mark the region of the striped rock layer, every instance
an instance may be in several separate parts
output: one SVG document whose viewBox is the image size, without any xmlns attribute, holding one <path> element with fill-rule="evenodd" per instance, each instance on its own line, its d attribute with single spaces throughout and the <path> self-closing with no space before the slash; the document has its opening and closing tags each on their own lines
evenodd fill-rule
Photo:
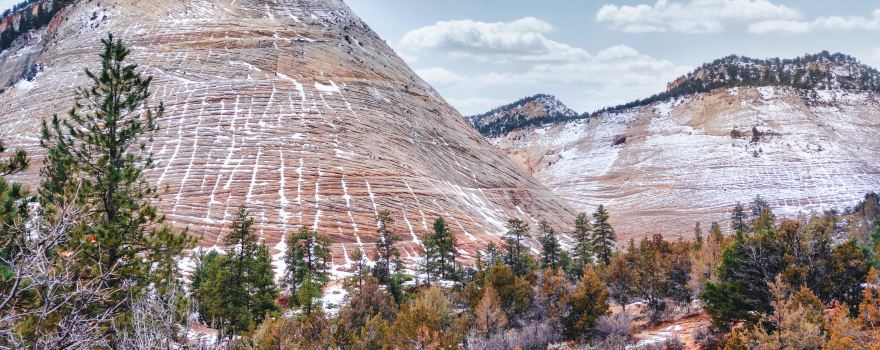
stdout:
<svg viewBox="0 0 880 350">
<path fill-rule="evenodd" d="M 835 208 L 842 209 L 855 205 L 867 192 L 880 190 L 880 101 L 878 93 L 837 88 L 808 90 L 779 86 L 726 88 L 664 100 L 643 106 L 604 113 L 584 120 L 562 122 L 510 133 L 492 141 L 578 210 L 591 211 L 601 203 L 608 208 L 619 240 L 657 235 L 692 237 L 694 222 L 701 222 L 705 231 L 716 220 L 727 230 L 729 214 L 737 201 L 746 204 L 756 196 L 762 196 L 779 216 L 793 218 Z"/>
<path fill-rule="evenodd" d="M 24 37 L 0 55 L 0 81 L 10 81 L 0 95 L 0 135 L 9 146 L 23 146 L 39 159 L 38 132 L 41 119 L 71 108 L 74 88 L 87 83 L 83 68 L 97 68 L 101 39 L 111 32 L 131 48 L 130 60 L 154 78 L 152 103 L 165 102 L 165 112 L 150 147 L 157 165 L 147 176 L 161 189 L 160 208 L 171 223 L 199 237 L 200 246 L 218 245 L 238 206 L 248 206 L 260 236 L 279 253 L 285 238 L 302 227 L 316 228 L 332 240 L 335 261 L 346 263 L 353 248 L 372 252 L 371 244 L 376 241 L 376 212 L 387 208 L 396 219 L 395 229 L 403 241 L 401 252 L 405 259 L 420 255 L 419 238 L 439 215 L 445 217 L 459 240 L 465 259 L 489 242 L 498 241 L 507 217 L 517 216 L 534 223 L 543 218 L 564 230 L 572 220 L 572 212 L 565 204 L 483 138 L 440 95 L 414 73 L 390 47 L 340 1 L 324 0 L 106 0 L 78 2 L 63 9 L 49 25 Z M 38 161 L 21 179 L 34 185 L 37 180 Z"/>
</svg>

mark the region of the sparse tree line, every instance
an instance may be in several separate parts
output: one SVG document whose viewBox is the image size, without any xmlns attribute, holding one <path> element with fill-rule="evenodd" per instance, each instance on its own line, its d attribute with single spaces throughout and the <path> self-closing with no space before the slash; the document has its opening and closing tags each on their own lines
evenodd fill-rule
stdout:
<svg viewBox="0 0 880 350">
<path fill-rule="evenodd" d="M 711 91 L 716 89 L 749 86 L 788 86 L 798 89 L 798 94 L 807 101 L 816 98 L 815 91 L 810 90 L 840 88 L 849 90 L 880 91 L 880 72 L 869 66 L 860 66 L 857 71 L 847 74 L 836 74 L 833 70 L 816 63 L 830 62 L 828 66 L 841 65 L 856 65 L 860 63 L 854 57 L 839 53 L 832 54 L 826 51 L 815 54 L 810 54 L 792 59 L 755 59 L 733 55 L 706 63 L 681 78 L 682 82 L 668 90 L 632 102 L 603 108 L 596 111 L 573 116 L 557 116 L 529 119 L 521 114 L 484 123 L 483 120 L 501 111 L 513 108 L 543 95 L 527 97 L 510 104 L 496 108 L 486 113 L 468 118 L 472 125 L 483 135 L 489 137 L 504 136 L 512 131 L 545 125 L 592 118 L 604 113 L 610 113 L 627 109 L 646 106 L 658 102 L 689 95 Z"/>
<path fill-rule="evenodd" d="M 607 211 L 601 206 L 594 215 L 595 223 L 589 221 L 584 213 L 579 218 L 578 249 L 571 253 L 563 248 L 554 230 L 547 222 L 541 221 L 535 234 L 524 220 L 510 218 L 501 247 L 491 244 L 478 254 L 472 266 L 462 266 L 458 261 L 455 237 L 442 217 L 435 219 L 431 230 L 423 235 L 424 254 L 412 274 L 405 274 L 396 245 L 399 241 L 389 211 L 379 211 L 374 260 L 369 262 L 360 248 L 351 257 L 351 276 L 340 281 L 348 293 L 347 299 L 332 312 L 321 307 L 322 288 L 329 280 L 327 273 L 329 262 L 325 240 L 318 233 L 305 229 L 287 241 L 286 268 L 277 296 L 278 304 L 258 303 L 260 293 L 235 300 L 235 288 L 248 289 L 249 283 L 223 283 L 235 277 L 235 268 L 215 268 L 225 261 L 235 264 L 239 253 L 245 251 L 241 242 L 256 242 L 253 232 L 243 240 L 234 228 L 226 238 L 226 256 L 213 252 L 203 255 L 194 275 L 193 288 L 202 321 L 221 331 L 221 337 L 230 348 L 251 349 L 298 348 L 309 349 L 512 349 L 516 348 L 543 349 L 550 344 L 568 341 L 585 343 L 608 335 L 596 336 L 594 328 L 600 321 L 610 324 L 607 289 L 595 264 L 604 257 L 610 260 L 613 253 L 614 236 Z M 247 217 L 242 211 L 232 227 L 246 227 Z M 263 269 L 265 282 L 273 280 L 271 269 Z M 540 247 L 540 254 L 531 255 L 532 243 Z"/>
<path fill-rule="evenodd" d="M 628 103 L 602 109 L 584 117 L 648 105 L 652 103 L 682 96 L 709 91 L 716 89 L 746 86 L 787 86 L 803 90 L 840 88 L 852 90 L 880 91 L 880 72 L 871 67 L 865 66 L 859 67 L 860 71 L 838 75 L 831 70 L 814 64 L 822 62 L 834 62 L 830 65 L 839 64 L 855 65 L 859 63 L 854 57 L 838 53 L 832 54 L 826 51 L 815 54 L 810 54 L 792 59 L 756 59 L 732 55 L 705 64 L 683 77 L 684 81 L 670 90 Z"/>
<path fill-rule="evenodd" d="M 600 205 L 592 215 L 578 214 L 572 230 L 563 235 L 545 221 L 530 223 L 518 218 L 508 219 L 503 240 L 490 244 L 464 265 L 455 235 L 442 216 L 422 236 L 423 256 L 406 271 L 398 249 L 400 240 L 390 211 L 377 213 L 377 240 L 370 252 L 357 248 L 345 260 L 351 263 L 343 278 L 331 280 L 332 259 L 329 242 L 321 233 L 305 227 L 286 238 L 282 274 L 276 277 L 270 250 L 258 239 L 246 207 L 240 208 L 223 239 L 222 250 L 196 250 L 195 269 L 186 282 L 177 265 L 195 241 L 167 225 L 153 203 L 157 192 L 142 176 L 153 164 L 146 149 L 164 109 L 149 102 L 151 80 L 125 61 L 129 51 L 111 36 L 104 40 L 100 72 L 85 71 L 92 83 L 76 91 L 74 106 L 66 117 L 53 116 L 42 123 L 41 143 L 46 155 L 35 193 L 3 179 L 30 166 L 24 151 L 14 151 L 0 163 L 0 348 L 155 349 L 222 347 L 233 349 L 553 349 L 572 348 L 621 349 L 633 342 L 632 331 L 705 309 L 713 324 L 694 335 L 706 349 L 869 349 L 880 341 L 880 281 L 874 268 L 880 260 L 880 196 L 870 193 L 855 208 L 795 219 L 778 219 L 759 196 L 747 207 L 737 204 L 731 212 L 729 236 L 714 222 L 706 232 L 696 223 L 692 239 L 667 240 L 661 235 L 630 241 L 619 250 L 608 210 Z M 341 303 L 325 311 L 324 295 L 329 283 L 339 283 L 348 293 Z M 210 344 L 195 342 L 190 335 L 197 322 L 218 332 Z M 670 338 L 665 348 L 680 348 L 680 342 Z"/>
<path fill-rule="evenodd" d="M 482 114 L 467 117 L 467 119 L 478 132 L 487 137 L 497 137 L 505 135 L 511 131 L 531 127 L 580 119 L 580 115 L 566 115 L 562 114 L 530 119 L 525 115 L 515 112 L 513 115 L 497 119 L 486 123 L 485 120 L 501 112 L 512 110 L 516 110 L 527 103 L 540 98 L 556 98 L 552 96 L 544 94 L 539 94 L 528 97 L 522 98 L 514 102 L 493 109 Z"/>
<path fill-rule="evenodd" d="M 21 16 L 18 28 L 15 28 L 11 23 L 2 31 L 0 31 L 0 52 L 9 48 L 16 39 L 32 30 L 40 29 L 51 21 L 55 14 L 61 9 L 75 0 L 53 0 L 51 6 L 48 6 L 38 0 L 28 0 L 17 4 L 3 12 L 2 18 L 5 18 L 16 12 Z M 28 10 L 31 5 L 36 6 L 36 11 L 32 11 Z"/>
</svg>

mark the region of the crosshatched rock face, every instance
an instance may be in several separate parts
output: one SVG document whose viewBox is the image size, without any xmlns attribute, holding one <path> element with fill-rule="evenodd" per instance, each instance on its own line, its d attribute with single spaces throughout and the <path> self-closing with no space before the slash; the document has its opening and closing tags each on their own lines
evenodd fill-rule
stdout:
<svg viewBox="0 0 880 350">
<path fill-rule="evenodd" d="M 283 248 L 282 239 L 302 226 L 317 228 L 332 239 L 336 262 L 345 262 L 353 248 L 368 247 L 376 240 L 375 212 L 388 208 L 397 220 L 396 229 L 405 242 L 402 251 L 404 258 L 420 255 L 417 237 L 427 230 L 435 217 L 444 216 L 462 244 L 465 259 L 486 243 L 498 240 L 507 217 L 517 216 L 532 220 L 546 219 L 564 230 L 572 220 L 572 212 L 559 199 L 478 134 L 442 97 L 409 69 L 381 39 L 340 1 L 323 0 L 121 0 L 80 1 L 64 9 L 49 26 L 18 41 L 12 48 L 0 54 L 0 82 L 8 82 L 0 98 L 0 135 L 10 146 L 23 146 L 39 158 L 38 127 L 41 119 L 71 107 L 73 88 L 86 83 L 82 68 L 96 66 L 101 39 L 111 32 L 132 48 L 131 60 L 153 78 L 154 102 L 164 101 L 166 112 L 150 147 L 157 164 L 148 177 L 161 188 L 161 207 L 170 222 L 198 236 L 203 247 L 217 244 L 238 205 L 249 206 L 258 231 L 271 247 Z M 21 179 L 36 184 L 35 169 Z"/>
<path fill-rule="evenodd" d="M 839 89 L 825 90 L 800 90 L 788 87 L 769 86 L 721 89 L 599 115 L 589 119 L 560 123 L 510 133 L 493 141 L 553 190 L 579 210 L 592 210 L 603 202 L 609 209 L 620 240 L 658 233 L 673 237 L 680 235 L 691 236 L 694 222 L 701 221 L 705 230 L 711 221 L 719 221 L 726 230 L 730 211 L 737 201 L 747 204 L 757 195 L 763 196 L 779 215 L 791 217 L 834 208 L 842 209 L 855 204 L 866 192 L 880 190 L 880 98 L 877 93 Z"/>
</svg>

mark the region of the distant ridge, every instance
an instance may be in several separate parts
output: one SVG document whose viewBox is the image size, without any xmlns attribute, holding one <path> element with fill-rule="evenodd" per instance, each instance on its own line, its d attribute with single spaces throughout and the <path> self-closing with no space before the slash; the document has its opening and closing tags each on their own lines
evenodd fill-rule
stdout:
<svg viewBox="0 0 880 350">
<path fill-rule="evenodd" d="M 667 90 L 649 97 L 624 104 L 602 109 L 592 114 L 637 107 L 672 98 L 724 88 L 755 86 L 786 86 L 801 89 L 816 89 L 820 90 L 839 89 L 862 91 L 880 91 L 880 71 L 861 63 L 854 57 L 840 53 L 831 54 L 827 50 L 816 54 L 810 54 L 792 59 L 782 59 L 778 58 L 760 59 L 731 55 L 703 65 L 691 72 L 667 84 Z"/>
<path fill-rule="evenodd" d="M 512 130 L 531 126 L 557 122 L 576 118 L 578 114 L 566 106 L 554 96 L 546 94 L 537 94 L 496 108 L 488 112 L 478 115 L 467 117 L 468 121 L 482 134 L 491 137 L 502 135 Z"/>
<path fill-rule="evenodd" d="M 639 99 L 628 103 L 603 108 L 592 113 L 586 112 L 582 114 L 562 114 L 528 118 L 515 113 L 502 113 L 507 110 L 512 110 L 533 100 L 545 97 L 556 98 L 549 95 L 535 95 L 494 109 L 488 112 L 467 118 L 481 134 L 490 137 L 498 137 L 513 131 L 531 127 L 573 120 L 586 119 L 600 114 L 649 105 L 656 102 L 722 88 L 773 86 L 785 86 L 803 90 L 820 90 L 839 89 L 857 91 L 880 91 L 880 71 L 862 63 L 850 55 L 823 51 L 816 54 L 809 54 L 791 59 L 770 58 L 760 59 L 731 55 L 705 64 L 667 84 L 667 90 L 643 99 Z"/>
</svg>

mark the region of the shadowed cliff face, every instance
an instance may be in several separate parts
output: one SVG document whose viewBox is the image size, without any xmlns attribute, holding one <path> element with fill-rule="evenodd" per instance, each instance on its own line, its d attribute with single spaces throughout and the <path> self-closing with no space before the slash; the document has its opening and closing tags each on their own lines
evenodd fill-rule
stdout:
<svg viewBox="0 0 880 350">
<path fill-rule="evenodd" d="M 282 239 L 302 226 L 315 227 L 332 239 L 335 261 L 345 263 L 353 249 L 366 249 L 371 256 L 376 234 L 375 212 L 388 208 L 396 219 L 396 231 L 405 241 L 400 253 L 406 258 L 421 254 L 417 239 L 438 215 L 446 217 L 468 257 L 487 243 L 498 240 L 507 217 L 516 216 L 532 220 L 546 219 L 565 230 L 573 215 L 566 205 L 479 135 L 440 95 L 411 71 L 379 37 L 340 1 L 191 0 L 117 1 L 81 1 L 64 9 L 52 24 L 20 40 L 0 55 L 0 82 L 11 81 L 0 96 L 0 135 L 11 146 L 23 146 L 39 159 L 38 136 L 39 120 L 71 108 L 74 88 L 87 82 L 82 72 L 85 67 L 97 68 L 100 39 L 112 32 L 132 49 L 131 59 L 153 78 L 153 103 L 164 102 L 166 111 L 150 149 L 157 164 L 148 177 L 161 188 L 161 209 L 173 225 L 189 228 L 203 246 L 216 245 L 239 204 L 250 207 L 258 231 L 271 247 L 283 248 Z M 38 160 L 32 170 L 19 179 L 36 185 Z"/>
</svg>

